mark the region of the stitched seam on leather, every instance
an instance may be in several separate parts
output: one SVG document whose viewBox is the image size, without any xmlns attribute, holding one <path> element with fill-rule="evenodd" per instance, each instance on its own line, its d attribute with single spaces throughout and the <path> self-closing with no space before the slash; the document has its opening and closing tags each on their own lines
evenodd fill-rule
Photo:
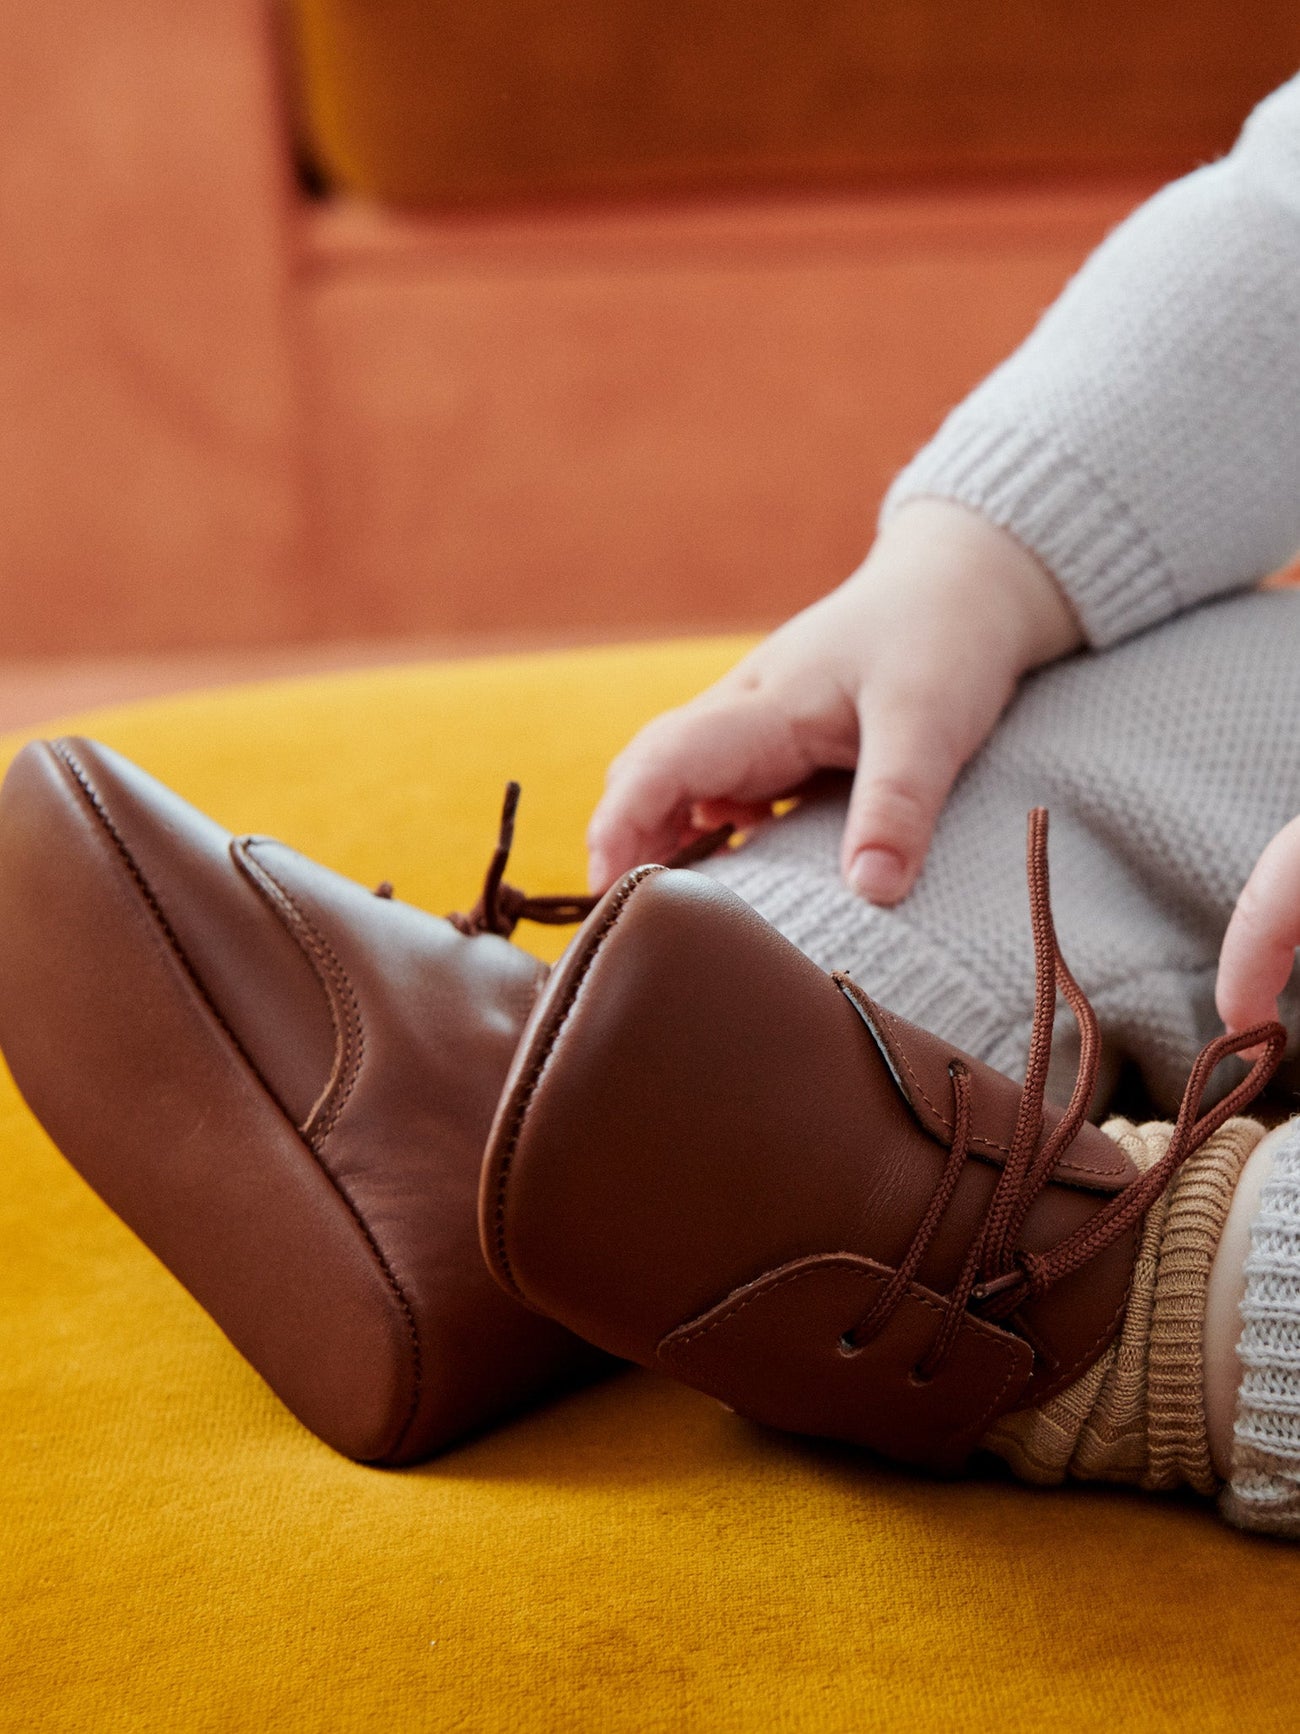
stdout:
<svg viewBox="0 0 1300 1734">
<path fill-rule="evenodd" d="M 761 1278 L 757 1280 L 753 1291 L 738 1299 L 715 1318 L 682 1335 L 670 1333 L 684 1347 L 732 1320 L 749 1306 L 788 1283 L 799 1280 L 809 1274 L 809 1267 L 805 1265 L 786 1273 L 764 1286 Z M 1017 1370 L 1013 1362 L 1002 1384 L 979 1419 L 967 1426 L 951 1429 L 945 1439 L 969 1430 L 981 1435 L 997 1412 Z M 943 1313 L 946 1307 L 917 1284 L 909 1283 L 906 1291 L 918 1303 L 936 1313 Z M 861 1271 L 862 1266 L 854 1256 L 824 1258 L 815 1268 L 821 1270 L 833 1268 Z M 656 1351 L 656 1358 L 671 1366 L 670 1358 L 664 1355 L 662 1341 Z"/>
<path fill-rule="evenodd" d="M 862 1272 L 862 1266 L 854 1255 L 831 1256 L 819 1260 L 814 1267 L 804 1263 L 799 1268 L 785 1272 L 770 1283 L 759 1277 L 750 1287 L 752 1291 L 730 1303 L 721 1303 L 724 1310 L 709 1322 L 686 1328 L 686 1334 L 670 1333 L 684 1345 L 708 1334 L 725 1323 L 765 1296 L 790 1283 L 806 1277 L 811 1269 L 819 1271 L 834 1268 Z M 933 1311 L 942 1313 L 945 1309 L 944 1304 L 913 1283 L 908 1283 L 908 1293 L 921 1304 Z M 887 1279 L 888 1270 L 883 1266 L 878 1273 L 873 1271 L 867 1274 L 879 1275 L 882 1281 Z"/>
<path fill-rule="evenodd" d="M 249 840 L 241 840 L 235 846 L 237 859 L 275 914 L 304 951 L 331 1004 L 331 1016 L 337 1019 L 330 969 L 341 979 L 350 1001 L 350 1019 L 355 1021 L 354 1055 L 345 1088 L 341 1083 L 345 1072 L 340 1068 L 339 1092 L 326 1120 L 316 1127 L 313 1138 L 303 1135 L 321 1170 L 352 1214 L 400 1307 L 406 1326 L 412 1354 L 412 1388 L 409 1406 L 396 1438 L 384 1456 L 390 1457 L 401 1448 L 416 1419 L 423 1388 L 423 1363 L 421 1339 L 414 1310 L 396 1273 L 371 1228 L 345 1188 L 322 1160 L 322 1147 L 353 1090 L 359 1075 L 364 1051 L 364 1033 L 356 993 L 339 959 L 323 936 L 266 866 L 251 854 Z"/>
<path fill-rule="evenodd" d="M 895 1045 L 891 1045 L 891 1057 L 904 1068 L 922 1099 L 939 1121 L 948 1135 L 952 1135 L 952 1124 L 942 1108 L 931 1098 L 907 1057 L 899 1040 L 892 1015 L 885 1008 L 876 1006 L 876 1010 L 882 1021 L 891 1027 Z M 1069 1172 L 1109 1181 L 1122 1180 L 1122 1174 L 1084 1163 L 1071 1158 L 1069 1162 Z M 970 1139 L 971 1145 L 1006 1156 L 1011 1155 L 1010 1146 L 976 1135 Z"/>
<path fill-rule="evenodd" d="M 645 880 L 664 869 L 649 865 L 630 874 L 602 920 L 600 927 L 587 938 L 588 950 L 560 1005 L 552 1009 L 553 1022 L 528 1070 L 515 1086 L 515 1100 L 507 1127 L 496 1176 L 493 1218 L 493 1248 L 499 1272 L 504 1276 L 517 1296 L 525 1298 L 514 1276 L 505 1245 L 505 1193 L 513 1160 L 529 1106 L 573 1007 L 579 990 L 603 942 L 622 914 L 634 890 Z"/>
<path fill-rule="evenodd" d="M 1018 1371 L 1013 1362 L 1009 1367 L 1006 1378 L 977 1421 L 964 1430 L 975 1435 L 971 1450 L 990 1424 L 1002 1411 L 1007 1391 Z M 958 1430 L 954 1428 L 947 1437 L 951 1439 Z M 1032 1362 L 1028 1376 L 1032 1377 Z M 1028 1383 L 1027 1377 L 1024 1383 Z"/>
<path fill-rule="evenodd" d="M 169 947 L 204 1004 L 240 1056 L 274 1101 L 276 1099 L 252 1060 L 206 990 L 172 928 L 151 885 L 112 820 L 88 773 L 64 740 L 51 743 L 54 752 L 68 770 L 98 822 L 107 833 L 156 922 Z M 399 1449 L 414 1420 L 421 1388 L 421 1359 L 418 1333 L 411 1307 L 387 1261 L 352 1202 L 304 1138 L 303 1143 L 360 1228 L 397 1299 L 405 1317 L 413 1351 L 413 1396 L 410 1411 L 389 1454 Z"/>
<path fill-rule="evenodd" d="M 1127 1305 L 1132 1282 L 1131 1275 L 1110 1322 L 1102 1330 L 1092 1344 L 1082 1351 L 1034 1396 L 1034 1406 L 1039 1405 L 1087 1371 L 1097 1357 L 1113 1339 L 1121 1325 Z"/>
<path fill-rule="evenodd" d="M 253 852 L 253 839 L 240 839 L 234 846 L 235 859 L 301 949 L 324 991 L 339 1047 L 339 1058 L 329 1087 L 299 1130 L 318 1153 L 339 1119 L 356 1085 L 364 1059 L 365 1033 L 357 994 L 336 952 L 278 879 Z"/>
<path fill-rule="evenodd" d="M 64 740 L 51 742 L 51 748 L 70 774 L 91 811 L 109 837 L 171 951 L 205 1006 L 251 1071 L 270 1092 L 256 1065 L 219 1009 L 213 1001 L 170 924 L 152 887 L 111 818 L 88 773 Z"/>
<path fill-rule="evenodd" d="M 943 1127 L 946 1134 L 951 1138 L 953 1131 L 953 1125 L 941 1106 L 931 1098 L 903 1049 L 896 1032 L 892 1031 L 896 1045 L 891 1045 L 890 1057 L 906 1071 L 917 1092 Z M 975 1134 L 969 1141 L 971 1145 L 1006 1156 L 1011 1154 L 1010 1146 Z M 893 1024 L 893 1020 L 883 1007 L 876 1007 L 882 1023 Z"/>
<path fill-rule="evenodd" d="M 247 853 L 250 838 L 232 840 L 230 854 L 236 868 L 242 872 L 282 927 L 286 927 L 291 938 L 303 954 L 322 993 L 334 1040 L 334 1054 L 325 1086 L 318 1094 L 304 1121 L 296 1128 L 315 1151 L 317 1145 L 308 1132 L 325 1104 L 332 1099 L 344 1070 L 350 1047 L 349 1035 L 340 1012 L 337 996 L 311 948 L 293 922 L 293 911 L 285 909 L 281 889 Z"/>
</svg>

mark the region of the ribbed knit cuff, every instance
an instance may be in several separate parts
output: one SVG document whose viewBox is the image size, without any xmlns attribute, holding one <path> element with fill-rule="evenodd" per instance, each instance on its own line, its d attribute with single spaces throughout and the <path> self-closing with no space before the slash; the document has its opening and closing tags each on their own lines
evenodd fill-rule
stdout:
<svg viewBox="0 0 1300 1734">
<path fill-rule="evenodd" d="M 951 414 L 937 435 L 895 479 L 882 506 L 881 525 L 906 502 L 921 497 L 940 497 L 964 504 L 1013 535 L 1048 567 L 1072 602 L 1090 645 L 1101 648 L 1172 616 L 1182 606 L 1167 561 L 1126 505 L 1100 476 L 1090 473 L 1054 435 L 1023 425 L 1009 425 L 983 414 L 977 403 L 967 403 Z"/>
<path fill-rule="evenodd" d="M 1212 1463 L 1205 1406 L 1204 1335 L 1209 1276 L 1240 1176 L 1249 1156 L 1264 1134 L 1260 1122 L 1234 1117 L 1184 1165 L 1171 1185 L 1169 1208 L 1161 1236 L 1147 1357 L 1147 1466 L 1142 1486 L 1157 1491 L 1187 1485 L 1206 1496 L 1218 1492 L 1221 1483 Z"/>
<path fill-rule="evenodd" d="M 1223 1516 L 1240 1528 L 1300 1536 L 1300 1122 L 1293 1121 L 1290 1135 L 1279 1141 L 1251 1231 L 1251 1249 L 1245 1266 L 1246 1290 L 1241 1309 L 1244 1327 L 1237 1351 L 1242 1367 L 1230 1481 L 1219 1502 Z"/>
<path fill-rule="evenodd" d="M 1003 1416 L 984 1438 L 983 1445 L 1005 1460 L 1021 1480 L 1051 1486 L 1070 1478 L 1134 1484 L 1155 1492 L 1187 1486 L 1210 1496 L 1221 1486 L 1211 1459 L 1204 1401 L 1203 1334 L 1209 1273 L 1242 1168 L 1264 1131 L 1259 1122 L 1233 1117 L 1187 1162 L 1144 1217 L 1121 1333 L 1081 1378 L 1040 1407 Z M 1174 1128 L 1167 1121 L 1137 1126 L 1117 1118 L 1104 1126 L 1143 1174 L 1165 1157 Z"/>
</svg>

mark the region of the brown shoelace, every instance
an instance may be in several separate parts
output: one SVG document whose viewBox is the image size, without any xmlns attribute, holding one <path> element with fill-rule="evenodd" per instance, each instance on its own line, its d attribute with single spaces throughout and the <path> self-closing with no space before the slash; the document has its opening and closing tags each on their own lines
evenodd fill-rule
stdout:
<svg viewBox="0 0 1300 1734">
<path fill-rule="evenodd" d="M 467 937 L 489 933 L 508 939 L 521 919 L 545 925 L 568 925 L 584 921 L 600 899 L 592 894 L 529 896 L 503 879 L 513 843 L 515 822 L 521 786 L 512 780 L 506 786 L 497 844 L 489 864 L 479 899 L 468 914 L 454 913 L 446 918 Z M 664 865 L 673 868 L 686 868 L 722 849 L 734 833 L 735 827 L 727 823 L 691 841 L 674 853 Z"/>
<path fill-rule="evenodd" d="M 1282 1059 L 1287 1032 L 1275 1021 L 1213 1040 L 1202 1050 L 1191 1070 L 1167 1152 L 1154 1167 L 1125 1186 L 1083 1224 L 1041 1255 L 1016 1246 L 1031 1208 L 1084 1123 L 1096 1086 L 1101 1053 L 1097 1017 L 1061 955 L 1050 906 L 1046 810 L 1038 807 L 1029 816 L 1028 874 L 1035 957 L 1035 999 L 1026 1075 L 1010 1149 L 979 1232 L 973 1238 L 935 1341 L 913 1373 L 919 1381 L 934 1377 L 950 1351 L 968 1307 L 977 1307 L 985 1318 L 1002 1319 L 1088 1263 L 1139 1222 L 1185 1160 L 1264 1089 Z M 971 1071 L 959 1058 L 950 1063 L 954 1117 L 953 1139 L 943 1172 L 906 1254 L 868 1315 L 841 1340 L 846 1353 L 862 1348 L 885 1329 L 920 1266 L 954 1192 L 969 1153 L 972 1120 Z M 1080 1061 L 1071 1100 L 1063 1117 L 1040 1147 L 1044 1120 L 1044 1101 L 1058 989 L 1074 1013 L 1081 1035 Z M 1210 1110 L 1198 1112 L 1211 1076 L 1224 1058 L 1258 1045 L 1265 1049 L 1242 1081 Z M 844 974 L 835 974 L 838 987 L 870 1012 L 863 990 Z"/>
</svg>

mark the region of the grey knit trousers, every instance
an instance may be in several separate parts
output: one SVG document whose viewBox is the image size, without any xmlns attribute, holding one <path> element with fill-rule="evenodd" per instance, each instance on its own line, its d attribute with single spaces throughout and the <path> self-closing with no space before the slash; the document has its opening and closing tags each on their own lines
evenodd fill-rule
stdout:
<svg viewBox="0 0 1300 1734">
<path fill-rule="evenodd" d="M 879 1001 L 1009 1074 L 1023 1076 L 1032 1005 L 1033 965 L 1024 866 L 1026 812 L 1037 803 L 1049 807 L 1052 900 L 1064 954 L 1099 1015 L 1112 1077 L 1130 1067 L 1158 1111 L 1173 1112 L 1195 1054 L 1220 1028 L 1212 1003 L 1218 948 L 1237 894 L 1267 840 L 1300 810 L 1300 592 L 1244 595 L 1204 606 L 1101 653 L 1085 653 L 1031 677 L 958 783 L 944 811 L 920 883 L 897 910 L 874 910 L 847 892 L 837 872 L 845 796 L 819 798 L 760 831 L 746 846 L 706 865 L 825 969 L 846 969 Z M 1072 1028 L 1061 1017 L 1051 1091 L 1066 1096 L 1073 1077 Z M 1282 1013 L 1294 1032 L 1300 1003 L 1294 976 Z M 1230 1061 L 1221 1068 L 1220 1090 L 1241 1074 Z M 1294 1045 L 1285 1082 L 1300 1085 Z"/>
</svg>

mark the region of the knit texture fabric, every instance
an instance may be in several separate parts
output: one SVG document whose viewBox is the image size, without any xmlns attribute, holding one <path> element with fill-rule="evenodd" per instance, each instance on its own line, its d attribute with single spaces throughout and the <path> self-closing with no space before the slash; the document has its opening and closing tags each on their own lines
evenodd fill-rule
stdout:
<svg viewBox="0 0 1300 1734">
<path fill-rule="evenodd" d="M 1293 1121 L 1291 1135 L 1280 1140 L 1252 1227 L 1242 1308 L 1243 1330 L 1237 1349 L 1242 1368 L 1230 1479 L 1219 1504 L 1224 1517 L 1241 1528 L 1300 1536 L 1300 1122 Z"/>
<path fill-rule="evenodd" d="M 941 816 L 921 879 L 897 909 L 872 909 L 844 887 L 838 865 L 845 795 L 812 800 L 701 869 L 732 887 L 824 969 L 845 969 L 883 1004 L 1014 1077 L 1023 1075 L 1032 1008 L 1034 973 L 1024 867 L 1025 814 L 1038 803 L 1050 808 L 1052 898 L 1063 950 L 1098 1013 L 1109 1074 L 1133 1067 L 1157 1113 L 1173 1115 L 1196 1052 L 1221 1029 L 1212 999 L 1219 946 L 1236 897 L 1265 844 L 1300 808 L 1300 593 L 1285 591 L 1242 596 L 1196 609 L 1158 630 L 1056 665 L 1027 681 L 986 745 L 962 774 Z M 1077 1048 L 1072 1022 L 1061 1017 L 1049 1094 L 1067 1100 Z M 1300 1029 L 1300 999 L 1291 987 L 1281 1011 L 1292 1030 Z M 1226 1089 L 1241 1072 L 1234 1061 L 1220 1068 L 1215 1083 Z"/>
<path fill-rule="evenodd" d="M 884 503 L 882 521 L 911 499 L 935 495 L 964 503 L 1005 528 L 1038 555 L 1068 593 L 1091 644 L 1106 645 L 1216 595 L 1247 586 L 1287 562 L 1300 544 L 1300 80 L 1296 78 L 1257 107 L 1230 156 L 1167 187 L 1119 227 L 1090 259 L 1022 346 L 956 409 L 933 440 L 896 479 Z"/>
<path fill-rule="evenodd" d="M 1146 1216 L 1120 1336 L 1082 1378 L 1038 1408 L 1005 1415 L 982 1441 L 1024 1481 L 1051 1486 L 1072 1479 L 1130 1483 L 1155 1492 L 1184 1486 L 1212 1495 L 1221 1485 L 1211 1460 L 1204 1401 L 1203 1333 L 1209 1272 L 1241 1171 L 1264 1131 L 1260 1123 L 1239 1117 L 1229 1121 L 1182 1168 Z M 1138 1126 L 1116 1119 L 1105 1126 L 1143 1173 L 1157 1163 L 1166 1151 L 1173 1128 L 1168 1122 Z"/>
</svg>

